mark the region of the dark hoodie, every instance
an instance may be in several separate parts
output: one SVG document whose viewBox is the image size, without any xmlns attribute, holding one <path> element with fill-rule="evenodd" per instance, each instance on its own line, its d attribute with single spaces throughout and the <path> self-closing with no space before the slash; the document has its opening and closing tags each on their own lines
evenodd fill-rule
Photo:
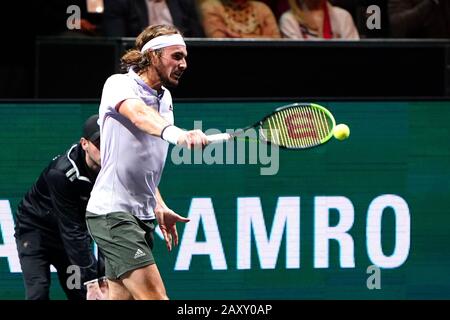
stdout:
<svg viewBox="0 0 450 320">
<path fill-rule="evenodd" d="M 85 161 L 85 152 L 79 143 L 70 148 L 65 154 L 56 156 L 44 170 L 19 204 L 16 217 L 15 237 L 19 238 L 21 234 L 32 231 L 40 233 L 52 246 L 59 245 L 63 247 L 69 259 L 71 264 L 79 266 L 81 270 L 81 283 L 104 276 L 97 269 L 97 262 L 91 247 L 92 241 L 87 229 L 85 218 L 86 208 L 96 177 L 88 168 Z"/>
</svg>

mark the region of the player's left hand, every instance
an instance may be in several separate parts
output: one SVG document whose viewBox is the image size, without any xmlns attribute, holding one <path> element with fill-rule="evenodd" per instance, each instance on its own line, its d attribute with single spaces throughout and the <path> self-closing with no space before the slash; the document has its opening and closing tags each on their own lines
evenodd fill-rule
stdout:
<svg viewBox="0 0 450 320">
<path fill-rule="evenodd" d="M 183 222 L 185 223 L 191 220 L 181 216 L 174 212 L 174 211 L 163 205 L 157 204 L 154 210 L 157 220 L 167 246 L 168 250 L 171 251 L 172 249 L 172 241 L 175 246 L 178 245 L 178 235 L 176 225 L 177 222 Z"/>
</svg>

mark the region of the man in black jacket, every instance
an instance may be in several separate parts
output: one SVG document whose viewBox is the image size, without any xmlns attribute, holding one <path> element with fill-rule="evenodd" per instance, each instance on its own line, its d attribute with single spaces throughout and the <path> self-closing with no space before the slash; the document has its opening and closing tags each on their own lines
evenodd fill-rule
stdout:
<svg viewBox="0 0 450 320">
<path fill-rule="evenodd" d="M 80 300 L 85 299 L 99 299 L 103 298 L 97 279 L 105 274 L 102 266 L 95 258 L 91 245 L 91 239 L 86 227 L 85 218 L 86 208 L 94 182 L 100 169 L 100 154 L 99 150 L 100 138 L 98 115 L 93 115 L 84 124 L 83 135 L 78 144 L 74 144 L 62 155 L 56 156 L 42 172 L 37 180 L 25 195 L 18 207 L 16 218 L 15 236 L 26 289 L 26 296 L 27 300 L 49 299 L 50 275 L 50 265 L 54 266 L 57 270 L 59 281 L 66 294 L 68 299 Z M 88 282 L 87 289 L 83 284 Z"/>
<path fill-rule="evenodd" d="M 204 32 L 199 19 L 195 0 L 104 0 L 103 27 L 105 36 L 116 37 L 137 37 L 147 26 L 155 24 L 168 24 L 173 25 L 179 29 L 184 37 L 204 37 Z M 154 18 L 159 21 L 156 21 L 150 17 L 151 13 L 156 10 Z M 152 6 L 158 6 L 158 8 L 152 8 Z M 166 20 L 171 20 L 171 24 Z"/>
</svg>

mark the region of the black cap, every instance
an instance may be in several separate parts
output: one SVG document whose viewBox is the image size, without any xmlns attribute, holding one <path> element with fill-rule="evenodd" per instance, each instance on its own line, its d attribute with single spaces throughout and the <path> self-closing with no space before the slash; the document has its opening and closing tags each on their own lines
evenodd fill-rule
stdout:
<svg viewBox="0 0 450 320">
<path fill-rule="evenodd" d="M 84 138 L 93 142 L 100 138 L 100 129 L 98 123 L 98 118 L 99 118 L 98 114 L 96 114 L 89 117 L 84 124 L 83 132 L 83 136 Z"/>
</svg>

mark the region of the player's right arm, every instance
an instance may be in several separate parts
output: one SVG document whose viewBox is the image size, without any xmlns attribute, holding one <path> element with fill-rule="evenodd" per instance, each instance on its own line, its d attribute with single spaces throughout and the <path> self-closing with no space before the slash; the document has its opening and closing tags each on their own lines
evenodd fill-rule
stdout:
<svg viewBox="0 0 450 320">
<path fill-rule="evenodd" d="M 162 130 L 170 124 L 163 118 L 160 115 L 156 110 L 152 108 L 147 106 L 142 100 L 136 99 L 128 99 L 123 101 L 116 106 L 116 110 L 121 114 L 127 118 L 137 127 L 141 130 L 151 135 L 157 136 L 161 136 Z"/>
<path fill-rule="evenodd" d="M 163 118 L 153 107 L 146 105 L 144 101 L 140 98 L 138 94 L 133 87 L 136 81 L 125 75 L 119 73 L 108 78 L 103 88 L 102 99 L 100 106 L 100 114 L 112 111 L 117 112 L 131 121 L 137 128 L 146 133 L 155 136 L 160 137 L 173 144 L 192 146 L 201 146 L 207 143 L 206 136 L 199 130 L 186 131 L 176 127 Z"/>
<path fill-rule="evenodd" d="M 167 141 L 180 145 L 187 145 L 188 147 L 192 147 L 205 145 L 208 143 L 205 135 L 202 131 L 198 130 L 184 131 L 172 125 L 168 122 L 154 109 L 148 106 L 140 99 L 127 99 L 116 105 L 116 110 L 131 121 L 134 125 L 142 131 L 155 136 L 161 137 Z"/>
</svg>

